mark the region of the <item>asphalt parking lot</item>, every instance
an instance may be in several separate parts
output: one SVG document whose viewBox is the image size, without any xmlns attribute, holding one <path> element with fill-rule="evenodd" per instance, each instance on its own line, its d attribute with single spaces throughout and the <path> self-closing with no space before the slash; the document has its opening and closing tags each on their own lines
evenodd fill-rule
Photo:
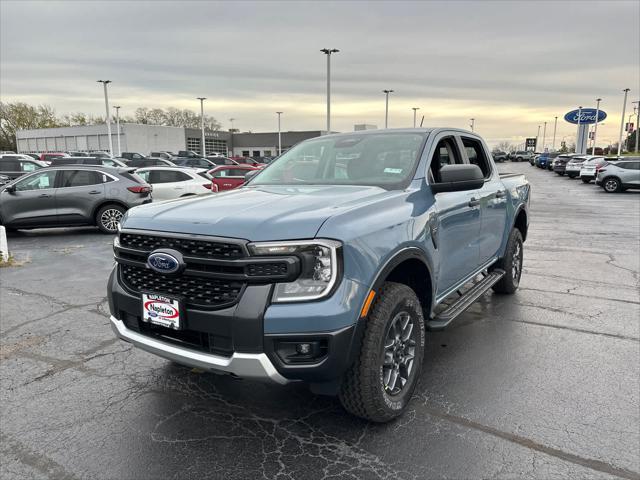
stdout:
<svg viewBox="0 0 640 480">
<path fill-rule="evenodd" d="M 116 341 L 109 327 L 105 287 L 112 264 L 111 238 L 91 229 L 38 230 L 10 235 L 9 244 L 20 265 L 0 269 L 0 478 L 138 479 L 193 478 L 304 478 L 412 479 L 430 478 L 640 478 L 640 190 L 610 195 L 593 186 L 532 167 L 528 163 L 500 164 L 501 171 L 526 172 L 532 185 L 531 223 L 520 290 L 513 296 L 486 295 L 447 331 L 429 334 L 422 377 L 409 411 L 398 421 L 384 425 L 369 424 L 346 414 L 335 399 L 310 394 L 304 386 L 279 387 L 190 371 Z"/>
</svg>

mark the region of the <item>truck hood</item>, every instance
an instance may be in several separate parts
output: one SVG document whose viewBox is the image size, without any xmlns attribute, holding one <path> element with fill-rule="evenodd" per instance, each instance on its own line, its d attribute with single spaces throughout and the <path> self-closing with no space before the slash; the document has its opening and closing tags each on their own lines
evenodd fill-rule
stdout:
<svg viewBox="0 0 640 480">
<path fill-rule="evenodd" d="M 395 193 L 378 187 L 362 186 L 315 186 L 266 186 L 241 188 L 227 192 L 140 206 L 129 210 L 122 223 L 122 228 L 218 236 L 260 241 L 314 238 L 322 225 L 329 217 Z"/>
</svg>

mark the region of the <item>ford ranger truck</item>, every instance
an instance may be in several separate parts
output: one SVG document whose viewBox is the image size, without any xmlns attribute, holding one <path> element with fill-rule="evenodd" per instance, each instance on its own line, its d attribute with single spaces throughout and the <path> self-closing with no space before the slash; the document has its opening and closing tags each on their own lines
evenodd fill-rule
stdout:
<svg viewBox="0 0 640 480">
<path fill-rule="evenodd" d="M 440 128 L 430 129 L 375 130 L 322 136 L 299 143 L 263 170 L 253 171 L 244 187 L 213 196 L 185 199 L 135 207 L 126 213 L 114 242 L 116 265 L 107 283 L 112 328 L 118 337 L 142 349 L 182 365 L 244 378 L 265 380 L 281 384 L 305 381 L 315 393 L 338 395 L 346 411 L 374 422 L 386 422 L 400 415 L 407 406 L 418 381 L 425 354 L 425 335 L 444 328 L 490 288 L 501 294 L 514 294 L 521 279 L 524 243 L 528 233 L 530 185 L 522 175 L 499 174 L 483 138 L 469 131 Z"/>
</svg>

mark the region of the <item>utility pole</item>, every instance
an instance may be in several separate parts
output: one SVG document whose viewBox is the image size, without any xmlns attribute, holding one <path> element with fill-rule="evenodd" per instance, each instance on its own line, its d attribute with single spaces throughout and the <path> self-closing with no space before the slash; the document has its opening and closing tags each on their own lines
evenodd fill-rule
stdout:
<svg viewBox="0 0 640 480">
<path fill-rule="evenodd" d="M 475 118 L 471 118 L 470 120 L 471 124 L 470 122 L 470 128 L 472 132 L 474 132 L 475 120 Z"/>
<path fill-rule="evenodd" d="M 417 110 L 421 109 L 418 107 L 412 107 L 413 113 L 413 128 L 416 128 L 416 120 Z"/>
<path fill-rule="evenodd" d="M 639 130 L 640 124 L 639 126 L 640 118 L 640 101 L 632 102 L 632 104 L 637 104 L 636 112 L 636 116 L 635 137 L 635 146 L 634 150 L 637 154 L 638 150 L 639 142 Z"/>
<path fill-rule="evenodd" d="M 623 106 L 621 120 L 620 132 L 619 136 L 618 151 L 617 153 L 618 157 L 621 155 L 622 146 L 622 142 L 624 123 L 626 110 L 626 106 L 628 93 L 631 89 L 627 88 L 623 90 L 624 94 Z"/>
<path fill-rule="evenodd" d="M 119 116 L 119 112 L 120 106 L 116 106 L 112 107 L 116 110 L 116 123 L 117 137 L 118 153 L 118 157 L 122 156 L 121 147 L 121 141 Z"/>
<path fill-rule="evenodd" d="M 327 56 L 327 82 L 326 97 L 327 105 L 326 124 L 327 134 L 331 134 L 331 111 L 330 107 L 331 101 L 331 88 L 330 82 L 331 78 L 330 73 L 330 63 L 331 55 L 340 51 L 337 49 L 329 49 L 325 48 L 320 50 L 323 53 Z"/>
<path fill-rule="evenodd" d="M 592 152 L 592 155 L 595 155 L 595 151 L 597 138 L 597 129 L 599 117 L 599 106 L 602 99 L 597 97 L 596 102 L 597 102 L 596 107 L 596 115 L 594 129 Z"/>
<path fill-rule="evenodd" d="M 556 137 L 557 121 L 558 117 L 556 116 L 555 115 L 554 126 L 553 137 L 552 150 L 555 151 L 555 143 Z"/>
<path fill-rule="evenodd" d="M 543 133 L 542 147 L 542 151 L 543 153 L 545 149 L 546 131 L 547 123 L 545 120 L 544 124 Z"/>
<path fill-rule="evenodd" d="M 537 132 L 535 145 L 534 149 L 534 153 L 536 151 L 538 147 L 538 143 L 540 134 L 541 125 L 538 125 L 538 129 Z"/>
<path fill-rule="evenodd" d="M 581 111 L 583 107 L 579 105 L 578 114 L 577 132 L 576 137 L 576 146 L 575 153 L 582 153 L 582 151 L 577 151 L 581 149 L 581 144 L 584 143 L 580 140 L 581 138 L 580 134 L 581 120 Z M 580 142 L 580 147 L 579 145 Z"/>
<path fill-rule="evenodd" d="M 281 142 L 281 117 L 282 111 L 277 111 L 279 112 L 276 112 L 278 116 L 278 155 L 281 155 L 282 151 Z"/>
<path fill-rule="evenodd" d="M 231 124 L 231 129 L 233 132 L 234 128 L 234 121 L 237 119 L 233 118 L 230 118 L 229 120 Z"/>
<path fill-rule="evenodd" d="M 394 92 L 395 91 L 390 89 L 387 89 L 383 90 L 383 94 L 384 92 L 386 97 L 385 104 L 385 129 L 389 128 L 388 127 L 388 108 L 389 98 L 389 94 Z"/>
<path fill-rule="evenodd" d="M 201 127 L 202 147 L 201 145 L 202 156 L 204 157 L 206 156 L 205 139 L 204 118 L 204 112 L 203 103 L 206 98 L 207 97 L 197 97 L 198 100 L 200 100 L 201 106 Z"/>
<path fill-rule="evenodd" d="M 111 128 L 110 115 L 110 111 L 109 107 L 108 98 L 107 85 L 112 82 L 109 80 L 98 80 L 97 83 L 102 83 L 104 88 L 104 93 L 106 114 L 107 134 L 108 132 L 109 149 L 110 155 L 113 156 L 113 149 Z"/>
</svg>

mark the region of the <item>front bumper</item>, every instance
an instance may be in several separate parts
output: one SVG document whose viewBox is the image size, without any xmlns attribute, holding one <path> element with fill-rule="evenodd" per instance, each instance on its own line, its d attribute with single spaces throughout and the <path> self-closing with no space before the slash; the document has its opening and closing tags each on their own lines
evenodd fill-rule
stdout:
<svg viewBox="0 0 640 480">
<path fill-rule="evenodd" d="M 110 319 L 112 328 L 117 337 L 143 350 L 183 365 L 210 371 L 232 374 L 239 377 L 251 379 L 270 380 L 280 384 L 286 384 L 290 381 L 278 373 L 266 354 L 262 353 L 253 354 L 234 352 L 231 357 L 225 357 L 192 350 L 175 346 L 138 333 L 127 328 L 123 322 L 111 315 Z"/>
</svg>

